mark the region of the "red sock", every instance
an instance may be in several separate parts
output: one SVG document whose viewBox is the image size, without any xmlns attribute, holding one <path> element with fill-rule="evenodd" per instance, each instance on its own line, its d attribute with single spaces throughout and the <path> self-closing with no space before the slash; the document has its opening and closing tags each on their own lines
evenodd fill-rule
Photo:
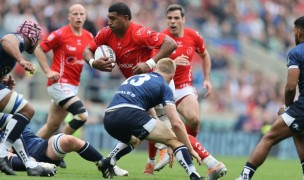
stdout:
<svg viewBox="0 0 304 180">
<path fill-rule="evenodd" d="M 148 145 L 148 149 L 149 159 L 151 160 L 155 160 L 158 148 L 157 150 L 157 147 L 155 147 L 155 143 L 154 142 L 150 142 L 149 140 Z"/>
<path fill-rule="evenodd" d="M 189 140 L 193 148 L 199 155 L 202 160 L 206 158 L 206 157 L 210 155 L 208 151 L 204 149 L 204 148 L 196 138 L 190 135 L 188 135 Z"/>
<path fill-rule="evenodd" d="M 187 133 L 188 134 L 194 136 L 192 137 L 196 137 L 198 133 L 199 130 L 197 129 L 198 130 L 194 130 L 191 128 L 186 124 L 185 126 Z"/>
</svg>

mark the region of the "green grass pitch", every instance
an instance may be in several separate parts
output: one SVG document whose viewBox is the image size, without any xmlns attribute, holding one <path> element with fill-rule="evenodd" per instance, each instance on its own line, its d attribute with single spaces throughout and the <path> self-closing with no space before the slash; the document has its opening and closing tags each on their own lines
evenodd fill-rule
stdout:
<svg viewBox="0 0 304 180">
<path fill-rule="evenodd" d="M 167 166 L 161 171 L 156 173 L 152 176 L 143 175 L 143 171 L 147 158 L 147 152 L 143 151 L 135 151 L 118 161 L 117 165 L 128 170 L 130 175 L 127 177 L 114 177 L 114 179 L 137 180 L 147 179 L 160 180 L 177 180 L 190 179 L 183 169 L 175 162 L 173 169 L 171 169 Z M 280 160 L 273 158 L 268 158 L 264 164 L 259 168 L 254 177 L 257 180 L 298 180 L 302 179 L 302 172 L 300 164 L 298 160 Z M 58 168 L 58 172 L 56 176 L 50 178 L 56 180 L 98 180 L 103 179 L 100 172 L 97 169 L 94 163 L 83 160 L 82 158 L 75 153 L 70 153 L 65 158 L 67 169 Z M 228 174 L 220 180 L 235 180 L 239 175 L 247 159 L 248 158 L 224 157 L 215 157 L 225 163 L 228 169 Z M 28 177 L 25 172 L 18 172 L 16 176 L 7 176 L 3 174 L 0 174 L 0 180 L 11 180 L 45 179 L 45 177 Z M 199 166 L 195 163 L 199 173 L 204 176 L 206 175 L 206 167 L 203 165 Z M 109 152 L 102 151 L 103 155 L 106 156 Z"/>
</svg>

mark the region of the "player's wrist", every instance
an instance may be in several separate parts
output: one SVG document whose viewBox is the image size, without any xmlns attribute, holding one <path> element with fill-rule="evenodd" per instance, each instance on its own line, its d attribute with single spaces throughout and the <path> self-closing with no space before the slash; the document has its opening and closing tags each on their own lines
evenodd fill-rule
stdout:
<svg viewBox="0 0 304 180">
<path fill-rule="evenodd" d="M 289 106 L 283 105 L 282 107 L 285 111 Z"/>
<path fill-rule="evenodd" d="M 89 61 L 89 65 L 93 68 L 93 62 L 96 60 L 93 58 L 92 57 Z"/>
<path fill-rule="evenodd" d="M 155 67 L 156 66 L 156 62 L 151 58 L 147 61 L 146 62 L 146 63 L 149 67 L 151 69 Z"/>
</svg>

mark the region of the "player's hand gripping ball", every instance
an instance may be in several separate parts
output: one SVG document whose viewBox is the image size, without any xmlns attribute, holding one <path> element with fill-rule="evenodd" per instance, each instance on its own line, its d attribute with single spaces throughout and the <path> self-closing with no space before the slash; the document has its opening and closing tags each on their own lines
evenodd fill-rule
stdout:
<svg viewBox="0 0 304 180">
<path fill-rule="evenodd" d="M 102 57 L 108 57 L 109 59 L 109 60 L 113 61 L 112 66 L 114 67 L 115 65 L 116 57 L 115 53 L 112 48 L 106 45 L 103 45 L 99 46 L 96 50 L 94 56 L 95 61 L 96 60 Z"/>
</svg>

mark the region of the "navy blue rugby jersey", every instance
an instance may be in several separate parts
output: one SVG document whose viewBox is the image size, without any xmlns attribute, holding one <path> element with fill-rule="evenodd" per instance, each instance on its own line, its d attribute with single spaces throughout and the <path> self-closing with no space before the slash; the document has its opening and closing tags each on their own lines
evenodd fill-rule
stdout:
<svg viewBox="0 0 304 180">
<path fill-rule="evenodd" d="M 175 104 L 173 96 L 173 92 L 167 83 L 161 75 L 155 72 L 151 72 L 151 73 L 136 75 L 133 76 L 124 81 L 116 92 L 112 100 L 109 105 L 107 110 L 113 109 L 121 107 L 131 107 L 141 109 L 146 111 L 154 107 L 159 104 L 163 104 L 164 107 L 168 104 Z"/>
<path fill-rule="evenodd" d="M 16 60 L 4 51 L 4 50 L 1 43 L 0 44 L 0 78 L 6 75 L 11 72 L 11 71 L 14 67 L 16 64 Z M 20 34 L 15 34 L 17 38 L 18 38 L 20 42 L 19 49 L 21 53 L 24 51 L 25 51 L 25 41 L 24 37 Z M 1 39 L 3 36 L 0 37 L 0 38 Z"/>
<path fill-rule="evenodd" d="M 290 50 L 287 57 L 287 64 L 288 68 L 299 68 L 300 70 L 300 75 L 298 83 L 299 89 L 300 94 L 299 99 L 304 100 L 304 43 L 300 43 L 302 44 L 299 44 Z"/>
</svg>

